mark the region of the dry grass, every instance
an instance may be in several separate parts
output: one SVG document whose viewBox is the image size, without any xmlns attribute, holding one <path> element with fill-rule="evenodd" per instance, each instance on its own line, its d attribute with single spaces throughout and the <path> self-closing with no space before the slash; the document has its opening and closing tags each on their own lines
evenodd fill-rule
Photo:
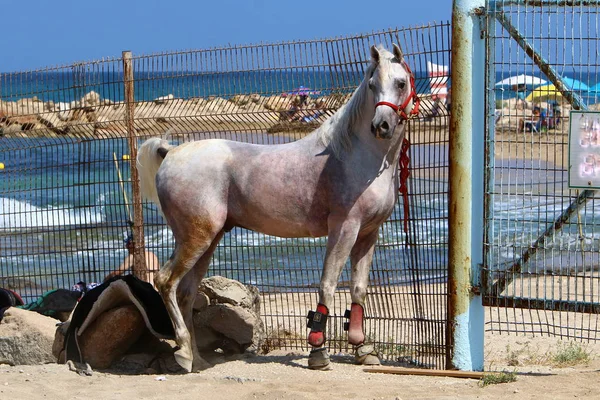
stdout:
<svg viewBox="0 0 600 400">
<path fill-rule="evenodd" d="M 505 383 L 515 382 L 517 379 L 517 375 L 516 371 L 500 371 L 498 372 L 486 373 L 480 381 L 479 384 L 481 387 L 485 387 L 485 386 L 498 384 Z"/>
<path fill-rule="evenodd" d="M 556 366 L 561 367 L 566 367 L 584 364 L 585 365 L 589 364 L 592 358 L 592 352 L 587 349 L 583 346 L 575 342 L 571 342 L 567 344 L 559 343 L 556 352 L 552 354 L 551 359 Z"/>
</svg>

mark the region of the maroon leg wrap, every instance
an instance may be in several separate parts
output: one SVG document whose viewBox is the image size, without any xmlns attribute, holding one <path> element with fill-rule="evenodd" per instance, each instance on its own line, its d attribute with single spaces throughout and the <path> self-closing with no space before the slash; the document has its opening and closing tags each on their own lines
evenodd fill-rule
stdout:
<svg viewBox="0 0 600 400">
<path fill-rule="evenodd" d="M 312 327 L 308 337 L 308 342 L 311 346 L 315 347 L 319 347 L 323 345 L 325 341 L 325 334 L 326 320 L 329 313 L 327 307 L 322 304 L 318 304 L 316 312 L 312 318 L 309 313 L 309 327 Z"/>
<path fill-rule="evenodd" d="M 348 339 L 349 343 L 356 346 L 364 343 L 365 337 L 363 330 L 363 324 L 364 310 L 361 305 L 356 303 L 352 303 L 350 313 L 350 317 L 348 333 Z"/>
</svg>

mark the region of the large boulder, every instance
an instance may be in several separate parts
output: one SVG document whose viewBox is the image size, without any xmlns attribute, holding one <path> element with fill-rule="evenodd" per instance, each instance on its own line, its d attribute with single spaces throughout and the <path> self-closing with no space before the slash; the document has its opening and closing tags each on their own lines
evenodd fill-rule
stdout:
<svg viewBox="0 0 600 400">
<path fill-rule="evenodd" d="M 56 324 L 56 320 L 31 311 L 14 308 L 8 308 L 0 325 L 0 364 L 19 365 L 33 365 L 56 362 L 56 359 L 52 353 L 52 349 Z"/>
<path fill-rule="evenodd" d="M 212 304 L 229 304 L 253 310 L 257 315 L 260 311 L 260 299 L 258 289 L 251 285 L 244 285 L 238 281 L 219 276 L 215 276 L 204 279 L 200 284 L 198 290 L 198 294 L 205 294 Z M 205 307 L 203 305 L 199 307 Z"/>
<path fill-rule="evenodd" d="M 103 369 L 109 368 L 113 363 L 121 358 L 138 340 L 146 330 L 146 326 L 142 316 L 135 305 L 129 304 L 113 308 L 103 313 L 94 321 L 90 324 L 78 338 L 78 343 L 83 358 L 92 368 Z M 56 335 L 54 340 L 53 353 L 56 361 L 64 362 L 64 337 L 65 327 L 60 327 L 56 331 Z"/>
<path fill-rule="evenodd" d="M 214 276 L 203 280 L 199 287 L 194 308 L 194 326 L 197 345 L 201 352 L 213 351 L 219 348 L 227 353 L 241 353 L 248 350 L 255 351 L 259 349 L 264 337 L 264 328 L 260 315 L 260 300 L 258 289 L 250 285 L 246 286 L 237 281 L 218 276 Z"/>
<path fill-rule="evenodd" d="M 94 107 L 99 105 L 100 103 L 100 96 L 97 92 L 93 91 L 91 91 L 83 96 L 80 101 L 81 105 L 84 107 Z"/>
</svg>

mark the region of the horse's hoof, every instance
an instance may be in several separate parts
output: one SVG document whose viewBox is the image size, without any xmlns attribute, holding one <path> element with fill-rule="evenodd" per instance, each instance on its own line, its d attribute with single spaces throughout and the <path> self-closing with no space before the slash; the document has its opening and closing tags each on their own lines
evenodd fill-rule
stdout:
<svg viewBox="0 0 600 400">
<path fill-rule="evenodd" d="M 309 369 L 318 370 L 331 370 L 330 362 L 330 358 L 326 347 L 322 347 L 315 349 L 311 350 L 308 360 L 308 365 Z"/>
<path fill-rule="evenodd" d="M 380 361 L 377 354 L 374 349 L 374 345 L 366 344 L 368 345 L 363 344 L 355 348 L 355 360 L 357 364 L 370 366 L 375 365 L 380 365 Z"/>
<path fill-rule="evenodd" d="M 174 356 L 177 363 L 187 372 L 192 372 L 193 362 L 192 358 L 191 358 L 180 349 L 180 350 L 175 351 Z"/>
</svg>

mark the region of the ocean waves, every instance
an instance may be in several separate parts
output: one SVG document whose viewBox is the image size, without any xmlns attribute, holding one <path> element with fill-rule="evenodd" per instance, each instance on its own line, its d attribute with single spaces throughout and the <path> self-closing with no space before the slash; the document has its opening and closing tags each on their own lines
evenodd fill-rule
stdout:
<svg viewBox="0 0 600 400">
<path fill-rule="evenodd" d="M 56 227 L 94 225 L 101 224 L 106 221 L 102 205 L 90 207 L 73 208 L 68 205 L 50 206 L 38 207 L 23 201 L 2 197 L 0 200 L 0 230 L 11 231 L 19 231 L 44 228 L 45 229 Z"/>
</svg>

